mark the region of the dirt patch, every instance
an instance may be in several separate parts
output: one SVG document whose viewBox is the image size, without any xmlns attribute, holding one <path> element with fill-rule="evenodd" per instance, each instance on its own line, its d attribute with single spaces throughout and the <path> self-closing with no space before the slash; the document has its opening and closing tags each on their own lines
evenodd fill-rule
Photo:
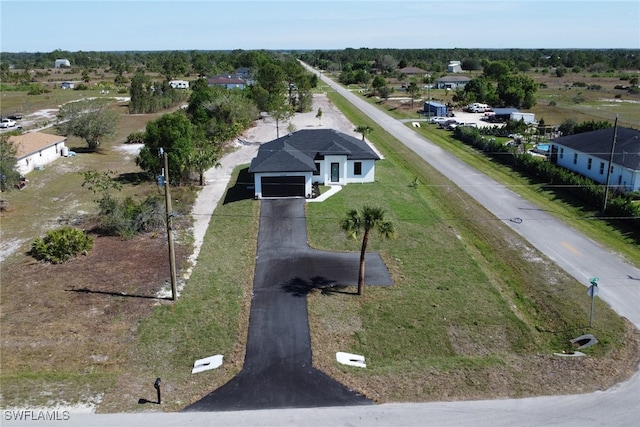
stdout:
<svg viewBox="0 0 640 427">
<path fill-rule="evenodd" d="M 126 354 L 140 320 L 146 317 L 155 304 L 166 303 L 153 297 L 170 279 L 166 238 L 143 235 L 130 240 L 94 235 L 94 247 L 87 255 L 59 265 L 41 263 L 26 255 L 19 261 L 3 266 L 1 296 L 3 309 L 0 318 L 2 345 L 1 363 L 4 372 L 47 372 L 54 376 L 89 374 L 107 377 L 117 374 L 121 364 L 126 362 Z M 42 397 L 21 388 L 29 382 L 22 381 L 3 383 L 2 404 L 46 404 Z M 71 384 L 64 382 L 64 397 L 87 402 L 87 393 L 99 392 L 90 384 Z M 186 249 L 178 245 L 176 249 L 179 266 L 187 258 Z M 50 384 L 45 388 L 55 393 L 56 386 Z M 87 382 L 95 381 L 87 376 Z"/>
</svg>

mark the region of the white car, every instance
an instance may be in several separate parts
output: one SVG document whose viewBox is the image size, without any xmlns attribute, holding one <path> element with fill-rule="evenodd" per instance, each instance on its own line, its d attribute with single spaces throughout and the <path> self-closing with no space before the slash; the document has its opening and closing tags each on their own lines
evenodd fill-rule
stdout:
<svg viewBox="0 0 640 427">
<path fill-rule="evenodd" d="M 446 117 L 437 116 L 435 117 L 431 117 L 430 119 L 430 123 L 440 124 L 441 123 L 445 122 L 450 119 Z"/>
<path fill-rule="evenodd" d="M 16 126 L 16 122 L 10 119 L 2 119 L 0 122 L 0 128 L 8 128 Z"/>
</svg>

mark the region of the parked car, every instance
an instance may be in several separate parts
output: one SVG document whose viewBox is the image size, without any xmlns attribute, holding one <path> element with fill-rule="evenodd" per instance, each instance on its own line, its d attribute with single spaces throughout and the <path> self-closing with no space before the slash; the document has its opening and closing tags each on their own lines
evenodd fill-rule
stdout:
<svg viewBox="0 0 640 427">
<path fill-rule="evenodd" d="M 455 129 L 458 123 L 457 120 L 453 119 L 447 119 L 446 121 L 442 122 L 439 123 L 439 127 L 443 129 Z"/>
<path fill-rule="evenodd" d="M 15 114 L 8 116 L 8 120 L 9 119 L 16 121 L 14 120 L 20 120 L 24 117 L 22 115 L 18 114 Z"/>
<path fill-rule="evenodd" d="M 8 118 L 7 118 L 0 120 L 0 128 L 8 128 L 16 126 L 16 122 L 15 121 Z"/>
<path fill-rule="evenodd" d="M 440 116 L 435 116 L 437 117 L 431 117 L 430 119 L 430 123 L 438 124 L 446 121 L 449 120 L 448 118 Z"/>
</svg>

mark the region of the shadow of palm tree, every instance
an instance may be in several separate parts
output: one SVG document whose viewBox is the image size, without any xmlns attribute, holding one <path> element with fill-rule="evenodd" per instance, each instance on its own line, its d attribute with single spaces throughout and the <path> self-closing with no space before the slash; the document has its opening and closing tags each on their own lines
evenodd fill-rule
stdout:
<svg viewBox="0 0 640 427">
<path fill-rule="evenodd" d="M 347 286 L 337 285 L 335 281 L 321 276 L 316 276 L 307 280 L 297 277 L 281 284 L 281 288 L 286 292 L 291 293 L 295 296 L 305 296 L 315 290 L 319 290 L 324 295 L 328 295 L 335 293 L 352 294 L 352 292 L 343 291 Z"/>
</svg>

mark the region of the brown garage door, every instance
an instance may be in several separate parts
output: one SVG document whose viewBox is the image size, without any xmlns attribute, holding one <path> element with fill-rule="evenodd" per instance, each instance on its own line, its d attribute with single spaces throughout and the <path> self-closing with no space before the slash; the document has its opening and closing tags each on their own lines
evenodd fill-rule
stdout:
<svg viewBox="0 0 640 427">
<path fill-rule="evenodd" d="M 282 176 L 278 177 L 261 177 L 262 189 L 262 197 L 295 197 L 305 197 L 305 176 Z"/>
</svg>

